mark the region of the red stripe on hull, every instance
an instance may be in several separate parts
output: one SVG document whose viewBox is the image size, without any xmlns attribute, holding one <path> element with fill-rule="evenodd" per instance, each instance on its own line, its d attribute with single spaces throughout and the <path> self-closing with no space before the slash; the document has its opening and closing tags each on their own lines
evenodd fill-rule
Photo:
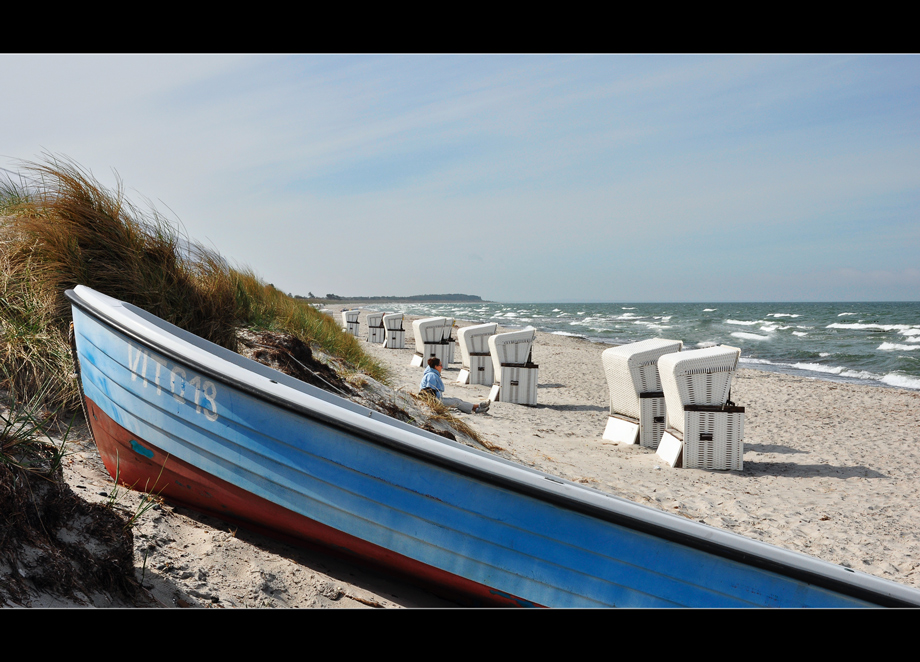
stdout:
<svg viewBox="0 0 920 662">
<path fill-rule="evenodd" d="M 164 498 L 256 531 L 297 544 L 317 545 L 328 551 L 398 574 L 414 582 L 420 582 L 442 594 L 446 591 L 452 599 L 476 605 L 519 606 L 539 606 L 529 601 L 510 595 L 428 565 L 325 525 L 287 509 L 204 472 L 190 464 L 167 455 L 148 441 L 139 438 L 120 426 L 87 397 L 86 404 L 97 448 L 109 473 L 121 483 L 130 488 L 160 495 Z"/>
</svg>

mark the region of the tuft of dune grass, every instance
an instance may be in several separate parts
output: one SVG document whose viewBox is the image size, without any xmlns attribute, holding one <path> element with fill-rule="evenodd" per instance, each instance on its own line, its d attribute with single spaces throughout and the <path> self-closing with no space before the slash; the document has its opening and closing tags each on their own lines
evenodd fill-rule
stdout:
<svg viewBox="0 0 920 662">
<path fill-rule="evenodd" d="M 0 183 L 0 311 L 0 361 L 16 382 L 17 392 L 28 396 L 49 381 L 49 406 L 73 408 L 79 404 L 67 339 L 72 310 L 63 292 L 81 284 L 137 306 L 188 331 L 234 351 L 239 327 L 253 327 L 288 333 L 340 360 L 351 370 L 361 370 L 379 380 L 387 378 L 383 366 L 366 355 L 353 335 L 343 333 L 334 319 L 266 284 L 248 269 L 233 269 L 218 253 L 189 240 L 154 209 L 145 212 L 126 200 L 120 179 L 114 191 L 107 189 L 71 160 L 48 156 L 45 163 L 24 163 L 27 184 Z"/>
<path fill-rule="evenodd" d="M 431 412 L 429 420 L 438 421 L 442 421 L 458 432 L 465 435 L 490 450 L 504 450 L 499 446 L 495 445 L 484 438 L 474 429 L 463 420 L 452 413 L 449 407 L 445 405 L 436 397 L 427 392 L 420 392 L 411 396 L 417 401 L 425 404 Z"/>
</svg>

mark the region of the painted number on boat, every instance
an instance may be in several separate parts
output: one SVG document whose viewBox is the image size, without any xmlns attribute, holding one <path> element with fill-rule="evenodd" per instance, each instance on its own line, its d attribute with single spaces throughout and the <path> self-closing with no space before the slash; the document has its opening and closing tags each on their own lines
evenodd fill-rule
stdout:
<svg viewBox="0 0 920 662">
<path fill-rule="evenodd" d="M 150 354 L 145 350 L 128 343 L 128 366 L 131 373 L 131 380 L 135 381 L 140 378 L 145 389 L 150 385 L 155 386 L 157 396 L 165 395 L 165 389 L 169 388 L 169 395 L 178 402 L 187 402 L 186 387 L 192 387 L 188 397 L 193 401 L 198 414 L 202 414 L 209 420 L 214 421 L 218 420 L 217 407 L 217 388 L 213 382 L 196 375 L 189 379 L 186 370 L 178 365 L 172 365 L 160 358 Z"/>
</svg>

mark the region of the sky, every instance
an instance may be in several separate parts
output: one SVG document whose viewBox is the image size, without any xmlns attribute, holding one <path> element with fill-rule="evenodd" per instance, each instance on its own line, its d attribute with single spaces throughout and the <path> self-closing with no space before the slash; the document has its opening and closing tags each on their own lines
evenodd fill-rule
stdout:
<svg viewBox="0 0 920 662">
<path fill-rule="evenodd" d="M 2 54 L 0 58 L 0 168 L 20 174 L 26 162 L 46 162 L 49 155 L 73 160 L 108 188 L 122 181 L 131 202 L 163 213 L 190 236 L 287 293 L 354 296 L 466 293 L 505 302 L 920 301 L 920 55 L 387 54 L 192 54 Z"/>
</svg>

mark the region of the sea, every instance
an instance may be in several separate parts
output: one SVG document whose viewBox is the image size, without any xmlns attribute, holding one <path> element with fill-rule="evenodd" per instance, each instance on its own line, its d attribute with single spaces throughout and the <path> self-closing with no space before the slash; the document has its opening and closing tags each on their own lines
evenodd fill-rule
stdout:
<svg viewBox="0 0 920 662">
<path fill-rule="evenodd" d="M 448 317 L 477 323 L 494 322 L 509 328 L 532 326 L 543 332 L 578 337 L 613 346 L 653 338 L 681 339 L 687 349 L 723 344 L 740 347 L 742 367 L 842 382 L 920 390 L 920 302 L 822 303 L 509 303 L 483 302 L 477 303 L 369 305 L 365 308 L 428 317 Z"/>
</svg>

